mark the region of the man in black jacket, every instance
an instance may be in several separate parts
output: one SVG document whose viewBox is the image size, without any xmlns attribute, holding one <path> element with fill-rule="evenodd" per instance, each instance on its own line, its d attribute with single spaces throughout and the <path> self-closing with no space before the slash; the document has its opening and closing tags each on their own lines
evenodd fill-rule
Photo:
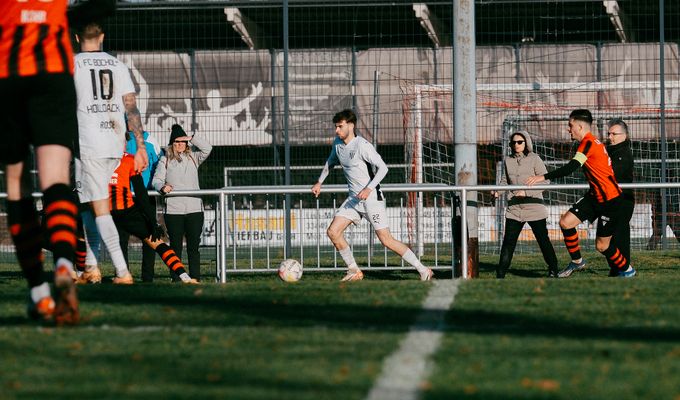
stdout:
<svg viewBox="0 0 680 400">
<path fill-rule="evenodd" d="M 612 162 L 612 166 L 616 180 L 620 183 L 632 183 L 634 179 L 634 161 L 631 147 L 631 143 L 628 137 L 629 132 L 627 124 L 621 118 L 616 118 L 608 121 L 608 140 L 607 151 Z M 635 199 L 633 189 L 623 189 L 621 206 L 626 210 L 620 214 L 624 216 L 625 222 L 621 221 L 613 235 L 613 239 L 619 249 L 626 259 L 630 261 L 630 223 L 634 210 Z M 610 271 L 611 274 L 616 274 L 618 271 Z"/>
</svg>

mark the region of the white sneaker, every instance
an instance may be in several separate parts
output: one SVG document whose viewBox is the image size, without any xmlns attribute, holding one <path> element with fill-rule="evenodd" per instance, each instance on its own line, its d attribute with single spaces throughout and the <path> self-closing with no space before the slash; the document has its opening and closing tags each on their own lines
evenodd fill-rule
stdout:
<svg viewBox="0 0 680 400">
<path fill-rule="evenodd" d="M 585 269 L 587 264 L 586 263 L 585 259 L 581 259 L 583 260 L 579 263 L 573 262 L 575 261 L 570 261 L 567 267 L 563 270 L 558 273 L 558 277 L 561 278 L 566 278 L 570 276 L 573 272 L 579 271 Z"/>
<path fill-rule="evenodd" d="M 85 271 L 81 274 L 76 282 L 80 284 L 85 284 L 89 283 L 94 284 L 98 284 L 102 282 L 102 277 L 100 269 L 96 266 L 86 266 Z"/>
<path fill-rule="evenodd" d="M 430 268 L 426 268 L 426 270 L 425 271 L 420 273 L 420 280 L 423 281 L 428 281 L 432 280 L 433 276 L 433 272 Z"/>
<path fill-rule="evenodd" d="M 359 269 L 349 269 L 346 275 L 342 278 L 341 282 L 353 281 L 357 281 L 362 280 L 364 276 L 362 271 Z"/>
<path fill-rule="evenodd" d="M 130 285 L 134 284 L 134 281 L 132 275 L 128 272 L 125 276 L 115 277 L 113 280 L 113 284 L 120 285 Z"/>
</svg>

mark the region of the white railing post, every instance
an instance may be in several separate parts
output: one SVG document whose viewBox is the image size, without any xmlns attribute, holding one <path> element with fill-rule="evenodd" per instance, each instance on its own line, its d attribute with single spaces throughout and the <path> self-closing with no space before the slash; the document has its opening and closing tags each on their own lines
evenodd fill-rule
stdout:
<svg viewBox="0 0 680 400">
<path fill-rule="evenodd" d="M 468 279 L 468 263 L 467 230 L 467 191 L 464 187 L 461 191 L 461 269 L 462 279 Z"/>
<path fill-rule="evenodd" d="M 220 192 L 218 204 L 219 208 L 220 237 L 218 238 L 219 248 L 218 255 L 219 253 L 218 261 L 220 273 L 220 283 L 226 283 L 226 243 L 228 240 L 227 235 L 226 210 L 227 204 L 225 192 Z"/>
</svg>

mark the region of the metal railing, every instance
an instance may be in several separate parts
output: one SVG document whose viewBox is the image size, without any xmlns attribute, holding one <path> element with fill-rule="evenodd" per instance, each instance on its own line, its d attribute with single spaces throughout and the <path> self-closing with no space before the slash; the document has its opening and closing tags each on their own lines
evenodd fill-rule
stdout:
<svg viewBox="0 0 680 400">
<path fill-rule="evenodd" d="M 226 283 L 227 267 L 227 256 L 228 238 L 226 233 L 230 231 L 228 227 L 228 220 L 229 208 L 227 200 L 229 196 L 266 194 L 270 195 L 301 194 L 311 194 L 309 185 L 293 185 L 289 186 L 248 186 L 217 189 L 186 191 L 174 191 L 166 196 L 214 196 L 218 198 L 216 213 L 216 241 L 215 245 L 217 254 L 216 267 L 216 275 L 218 282 Z M 489 185 L 467 186 L 452 186 L 441 184 L 387 184 L 381 186 L 381 190 L 388 193 L 421 193 L 426 192 L 459 193 L 460 204 L 469 206 L 459 208 L 461 219 L 461 232 L 468 232 L 469 216 L 477 216 L 473 210 L 474 204 L 468 204 L 471 192 L 529 190 L 584 190 L 589 188 L 587 184 L 551 184 L 530 186 L 522 185 Z M 468 259 L 468 235 L 461 235 L 460 242 L 460 256 L 461 274 L 463 279 L 470 278 Z M 680 189 L 680 183 L 634 183 L 630 184 L 621 184 L 621 188 L 644 189 Z M 346 185 L 328 185 L 323 187 L 322 194 L 339 193 L 346 193 L 347 189 Z M 452 252 L 452 277 L 455 276 L 455 259 L 453 255 L 455 243 L 451 242 Z M 452 201 L 451 208 L 451 217 L 455 216 L 455 207 Z M 43 197 L 41 193 L 32 193 L 35 198 Z M 6 198 L 6 193 L 0 193 L 0 198 Z M 158 193 L 149 193 L 154 197 Z M 456 237 L 451 231 L 451 238 Z"/>
<path fill-rule="evenodd" d="M 227 197 L 235 195 L 276 194 L 309 194 L 311 188 L 307 185 L 297 185 L 293 186 L 282 186 L 234 187 L 225 189 L 173 192 L 171 196 L 192 195 L 218 195 L 218 203 L 216 219 L 218 233 L 216 237 L 217 256 L 216 271 L 218 279 L 222 283 L 226 282 L 227 264 L 227 249 L 228 241 L 224 232 L 228 232 L 228 214 Z M 502 186 L 498 185 L 452 186 L 436 184 L 424 184 L 420 185 L 408 184 L 386 184 L 380 188 L 386 193 L 403 192 L 440 192 L 459 193 L 461 204 L 467 204 L 471 192 L 525 190 L 529 189 L 540 190 L 584 190 L 589 188 L 587 184 L 574 184 L 558 185 L 552 184 L 529 186 L 519 185 Z M 622 188 L 645 189 L 659 189 L 680 188 L 680 183 L 635 183 L 633 184 L 621 184 Z M 468 250 L 467 235 L 461 235 L 460 247 L 461 251 L 461 270 L 463 279 L 470 278 L 468 262 Z M 468 219 L 470 212 L 469 207 L 460 207 L 461 221 L 461 232 L 467 232 L 469 223 Z M 348 190 L 345 185 L 330 185 L 324 187 L 322 193 L 344 193 Z M 452 259 L 452 273 L 455 266 Z"/>
</svg>

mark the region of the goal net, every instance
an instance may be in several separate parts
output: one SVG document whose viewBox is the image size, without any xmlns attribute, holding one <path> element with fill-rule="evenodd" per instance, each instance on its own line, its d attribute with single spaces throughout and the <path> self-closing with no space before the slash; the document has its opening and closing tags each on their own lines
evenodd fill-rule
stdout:
<svg viewBox="0 0 680 400">
<path fill-rule="evenodd" d="M 431 183 L 455 184 L 454 157 L 452 120 L 453 98 L 450 85 L 423 85 L 400 79 L 400 89 L 402 93 L 402 103 L 405 161 L 409 166 L 406 175 L 406 181 L 414 184 Z M 422 238 L 415 236 L 424 229 L 416 229 L 422 220 L 423 208 L 424 203 L 432 201 L 433 197 L 419 193 L 409 193 L 407 201 L 407 227 L 409 244 L 417 249 L 420 256 L 423 252 Z M 438 194 L 442 207 L 453 204 L 452 192 Z"/>
<path fill-rule="evenodd" d="M 679 143 L 677 134 L 680 123 L 680 113 L 670 109 L 664 117 L 665 129 L 669 133 L 664 142 L 660 136 L 661 114 L 656 110 L 647 108 L 625 109 L 618 107 L 593 107 L 586 102 L 582 105 L 570 102 L 563 106 L 544 100 L 554 93 L 567 93 L 576 101 L 581 94 L 603 91 L 625 94 L 630 88 L 655 90 L 659 82 L 634 82 L 610 83 L 545 83 L 538 91 L 533 84 L 508 84 L 478 85 L 478 143 L 477 150 L 479 184 L 498 184 L 503 173 L 503 160 L 509 153 L 509 141 L 511 133 L 521 129 L 530 132 L 533 143 L 533 149 L 544 161 L 549 171 L 566 164 L 572 157 L 578 144 L 571 141 L 566 129 L 566 121 L 570 111 L 576 108 L 590 108 L 594 115 L 593 134 L 602 140 L 606 140 L 607 122 L 614 117 L 623 118 L 629 125 L 635 162 L 635 178 L 637 182 L 660 182 L 664 174 L 669 183 L 680 179 Z M 452 185 L 456 184 L 454 164 L 453 99 L 452 85 L 427 85 L 401 80 L 405 160 L 409 165 L 407 181 L 413 183 L 442 183 Z M 680 195 L 677 190 L 636 190 L 636 214 L 631 222 L 634 248 L 644 248 L 653 238 L 652 229 L 660 231 L 660 222 L 653 219 L 662 212 L 662 198 L 666 199 L 666 212 L 669 218 L 677 218 Z M 504 195 L 495 200 L 489 193 L 478 193 L 479 218 L 480 234 L 480 250 L 497 253 L 502 237 L 506 201 Z M 562 240 L 558 224 L 559 214 L 565 211 L 583 195 L 584 190 L 548 190 L 543 194 L 552 214 L 548 221 L 551 240 Z M 429 200 L 414 193 L 409 196 L 407 210 L 410 245 L 422 243 L 416 235 L 422 205 Z M 558 183 L 586 183 L 584 174 L 576 173 L 560 179 Z M 579 231 L 583 239 L 594 238 L 594 227 L 585 223 Z M 667 237 L 674 235 L 668 228 Z"/>
</svg>

